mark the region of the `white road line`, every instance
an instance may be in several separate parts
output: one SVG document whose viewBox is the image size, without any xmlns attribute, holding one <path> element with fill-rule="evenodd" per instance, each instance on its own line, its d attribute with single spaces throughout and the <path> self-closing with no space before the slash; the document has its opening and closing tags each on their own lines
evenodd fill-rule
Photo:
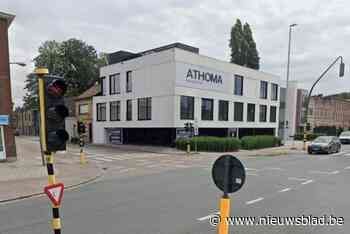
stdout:
<svg viewBox="0 0 350 234">
<path fill-rule="evenodd" d="M 288 176 L 288 180 L 292 180 L 301 181 L 305 181 L 309 179 L 304 178 L 290 177 L 289 178 Z"/>
<path fill-rule="evenodd" d="M 343 168 L 347 170 L 348 169 L 350 169 L 350 166 Z"/>
<path fill-rule="evenodd" d="M 196 219 L 199 221 L 203 221 L 211 218 L 212 216 L 220 214 L 220 212 L 217 212 L 212 214 Z"/>
<path fill-rule="evenodd" d="M 271 170 L 284 171 L 284 169 L 275 167 L 265 167 L 267 168 L 263 168 L 263 170 Z"/>
<path fill-rule="evenodd" d="M 339 173 L 338 169 L 337 171 L 334 171 L 329 174 L 338 174 Z"/>
<path fill-rule="evenodd" d="M 130 170 L 134 170 L 137 168 L 125 168 L 127 169 L 123 169 L 119 171 L 120 173 L 127 172 L 132 171 Z"/>
<path fill-rule="evenodd" d="M 246 170 L 258 171 L 258 169 L 250 168 L 246 168 Z"/>
<path fill-rule="evenodd" d="M 90 158 L 93 160 L 101 161 L 108 162 L 112 162 L 113 160 L 102 158 L 97 157 L 95 158 Z"/>
<path fill-rule="evenodd" d="M 328 175 L 332 173 L 333 172 L 323 171 L 309 171 L 310 174 L 327 174 Z"/>
<path fill-rule="evenodd" d="M 263 200 L 265 198 L 262 197 L 260 197 L 254 200 L 248 201 L 247 200 L 246 205 L 250 205 Z"/>
<path fill-rule="evenodd" d="M 104 157 L 104 158 L 114 160 L 121 160 L 117 157 L 105 156 Z"/>
<path fill-rule="evenodd" d="M 281 192 L 280 193 L 286 192 L 291 190 L 291 188 L 287 188 L 283 189 L 277 192 Z"/>
<path fill-rule="evenodd" d="M 313 182 L 313 180 L 310 180 L 306 181 L 300 184 L 305 185 Z"/>
<path fill-rule="evenodd" d="M 258 174 L 252 173 L 248 173 L 250 172 L 246 173 L 247 175 L 254 176 L 258 176 Z"/>
</svg>

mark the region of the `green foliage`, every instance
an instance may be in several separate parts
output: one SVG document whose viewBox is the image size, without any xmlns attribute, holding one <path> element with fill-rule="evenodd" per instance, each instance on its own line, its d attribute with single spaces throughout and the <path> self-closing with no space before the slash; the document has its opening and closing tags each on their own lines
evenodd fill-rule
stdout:
<svg viewBox="0 0 350 234">
<path fill-rule="evenodd" d="M 66 81 L 77 84 L 76 86 L 69 86 L 66 96 L 77 96 L 90 87 L 99 79 L 99 67 L 106 65 L 105 55 L 103 54 L 98 55 L 93 46 L 87 44 L 83 41 L 75 39 L 70 39 L 62 42 L 52 41 L 46 41 L 38 48 L 39 55 L 33 59 L 36 66 L 46 66 L 49 70 L 50 74 L 54 75 L 63 76 Z M 24 101 L 24 105 L 30 108 L 36 105 L 37 87 L 37 81 L 34 74 L 29 74 L 25 82 L 26 84 L 25 88 L 27 93 L 23 100 Z"/>
<path fill-rule="evenodd" d="M 259 60 L 260 60 L 256 46 L 250 26 L 248 23 L 245 23 L 243 27 L 241 21 L 237 18 L 235 25 L 231 29 L 231 37 L 229 42 L 229 46 L 231 49 L 231 58 L 229 62 L 255 69 L 259 69 Z"/>
<path fill-rule="evenodd" d="M 190 139 L 186 139 L 182 138 L 176 140 L 176 148 L 182 150 L 187 150 L 187 146 L 188 142 L 191 146 L 191 150 L 192 152 L 195 148 L 195 144 L 197 143 L 197 150 L 199 151 L 214 152 L 222 152 L 235 151 L 239 150 L 240 146 L 240 140 L 235 138 L 229 137 L 224 137 L 226 138 L 221 137 L 199 136 L 198 137 L 194 137 Z"/>
<path fill-rule="evenodd" d="M 246 136 L 241 139 L 242 144 L 241 144 L 243 149 L 247 149 L 248 150 L 265 148 L 278 146 L 282 143 L 281 142 L 280 138 L 274 136 L 268 135 L 259 135 L 257 136 Z"/>
<path fill-rule="evenodd" d="M 310 133 L 309 132 L 306 136 L 307 141 L 312 141 L 323 134 Z M 294 140 L 303 140 L 304 136 L 303 134 L 297 134 L 294 136 Z"/>
</svg>

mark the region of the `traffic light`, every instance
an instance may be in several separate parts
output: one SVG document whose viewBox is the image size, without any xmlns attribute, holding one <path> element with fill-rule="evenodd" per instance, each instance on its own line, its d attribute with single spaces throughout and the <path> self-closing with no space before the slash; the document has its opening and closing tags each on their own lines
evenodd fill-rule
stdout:
<svg viewBox="0 0 350 234">
<path fill-rule="evenodd" d="M 84 134 L 86 131 L 85 124 L 82 122 L 78 122 L 77 126 L 78 124 L 78 133 L 80 134 Z"/>
<path fill-rule="evenodd" d="M 67 107 L 64 105 L 64 101 L 63 97 L 67 89 L 67 86 L 65 82 L 62 78 L 49 76 L 45 76 L 44 80 L 45 82 L 45 92 L 44 90 L 45 98 L 45 127 L 46 135 L 47 151 L 52 152 L 58 151 L 66 149 L 66 141 L 68 140 L 69 136 L 65 129 L 65 119 L 69 114 Z"/>
</svg>

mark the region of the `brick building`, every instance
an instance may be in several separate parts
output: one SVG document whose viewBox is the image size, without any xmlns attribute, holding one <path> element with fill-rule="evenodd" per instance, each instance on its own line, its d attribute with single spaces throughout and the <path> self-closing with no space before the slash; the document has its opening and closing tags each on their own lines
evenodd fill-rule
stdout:
<svg viewBox="0 0 350 234">
<path fill-rule="evenodd" d="M 4 125 L 0 125 L 0 159 L 3 160 L 11 161 L 16 159 L 16 148 L 14 134 L 13 124 L 11 120 L 12 112 L 12 102 L 11 91 L 10 72 L 9 55 L 8 36 L 8 29 L 15 16 L 7 13 L 0 12 L 0 114 L 4 120 L 9 120 L 2 123 Z"/>
<path fill-rule="evenodd" d="M 19 108 L 18 107 L 15 111 L 15 116 L 16 116 L 15 120 L 16 130 L 19 135 L 34 136 L 38 136 L 39 134 L 39 112 L 36 110 L 26 110 Z"/>
<path fill-rule="evenodd" d="M 310 123 L 312 129 L 316 127 L 323 126 L 334 126 L 337 128 L 349 129 L 350 125 L 350 101 L 348 100 L 342 99 L 334 95 L 328 96 L 318 95 L 312 97 L 310 101 L 309 108 L 308 119 Z"/>
</svg>

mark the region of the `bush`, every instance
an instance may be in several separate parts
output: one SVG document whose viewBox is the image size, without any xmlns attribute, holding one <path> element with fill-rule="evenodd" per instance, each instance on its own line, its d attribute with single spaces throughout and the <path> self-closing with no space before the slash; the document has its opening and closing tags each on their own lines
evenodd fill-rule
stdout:
<svg viewBox="0 0 350 234">
<path fill-rule="evenodd" d="M 307 133 L 306 139 L 307 137 L 307 141 L 312 141 L 318 137 L 322 135 L 323 134 L 310 133 L 308 135 Z M 304 137 L 303 134 L 297 134 L 294 136 L 294 140 L 303 140 Z"/>
<path fill-rule="evenodd" d="M 187 145 L 189 142 L 192 152 L 195 148 L 195 144 L 197 143 L 197 150 L 199 151 L 216 152 L 222 152 L 235 151 L 239 150 L 240 146 L 241 143 L 239 139 L 234 138 L 230 137 L 216 137 L 204 136 L 200 136 L 198 137 L 194 137 L 190 139 L 180 138 L 182 139 L 177 139 L 175 143 L 176 144 L 176 148 L 182 150 L 187 150 Z"/>
<path fill-rule="evenodd" d="M 256 136 L 246 136 L 241 139 L 242 144 L 241 144 L 243 149 L 247 149 L 248 150 L 265 148 L 278 146 L 281 145 L 281 139 L 277 137 L 269 135 L 260 135 Z"/>
</svg>

